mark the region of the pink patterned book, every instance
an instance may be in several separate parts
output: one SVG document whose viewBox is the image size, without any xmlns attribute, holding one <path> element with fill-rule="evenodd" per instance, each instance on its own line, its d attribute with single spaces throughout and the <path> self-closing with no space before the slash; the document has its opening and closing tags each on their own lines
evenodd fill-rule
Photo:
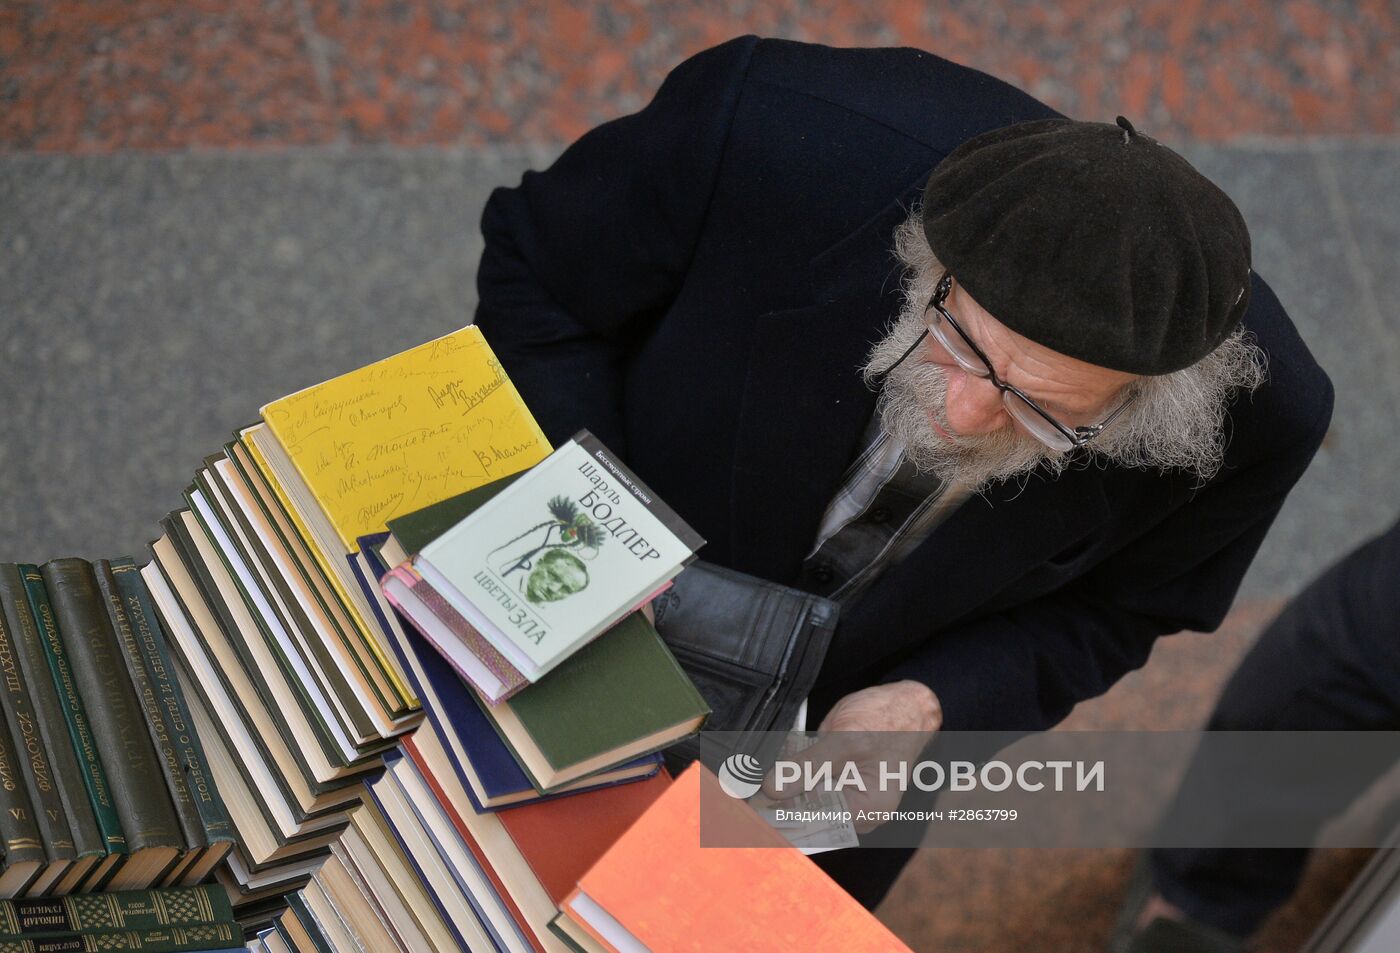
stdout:
<svg viewBox="0 0 1400 953">
<path fill-rule="evenodd" d="M 379 582 L 385 596 L 452 666 L 457 673 L 475 687 L 488 703 L 494 705 L 508 698 L 530 683 L 520 672 L 407 563 L 393 568 Z"/>
</svg>

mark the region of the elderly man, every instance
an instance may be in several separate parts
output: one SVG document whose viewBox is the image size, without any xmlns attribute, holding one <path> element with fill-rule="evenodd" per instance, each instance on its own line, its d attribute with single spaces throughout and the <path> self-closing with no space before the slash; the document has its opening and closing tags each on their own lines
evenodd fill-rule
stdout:
<svg viewBox="0 0 1400 953">
<path fill-rule="evenodd" d="M 1249 271 L 1249 236 L 1233 204 L 1183 160 L 1129 125 L 1071 123 L 1005 83 L 917 50 L 844 50 L 744 37 L 705 52 L 677 67 L 645 110 L 589 132 L 549 169 L 493 194 L 484 213 L 477 320 L 545 430 L 556 441 L 585 425 L 619 453 L 709 541 L 703 556 L 763 586 L 771 582 L 839 600 L 841 615 L 812 698 L 827 726 L 881 730 L 1043 729 L 1144 661 L 1159 634 L 1217 626 L 1281 503 L 1317 448 L 1330 417 L 1332 389 L 1267 286 Z M 827 863 L 864 903 L 876 904 L 906 856 L 898 851 L 854 851 Z"/>
</svg>

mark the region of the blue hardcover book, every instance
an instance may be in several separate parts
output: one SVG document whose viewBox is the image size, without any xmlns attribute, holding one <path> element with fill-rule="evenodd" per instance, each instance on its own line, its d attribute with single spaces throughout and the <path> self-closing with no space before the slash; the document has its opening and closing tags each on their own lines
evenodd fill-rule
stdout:
<svg viewBox="0 0 1400 953">
<path fill-rule="evenodd" d="M 356 563 L 356 576 L 366 588 L 366 596 L 428 717 L 443 740 L 446 753 L 478 813 L 651 777 L 660 769 L 663 760 L 659 752 L 643 756 L 578 781 L 546 796 L 540 794 L 472 697 L 473 690 L 407 620 L 399 616 L 377 591 L 377 579 L 389 570 L 377 550 L 388 534 L 373 534 L 358 538 L 363 567 Z M 376 582 L 366 579 L 366 569 Z"/>
</svg>

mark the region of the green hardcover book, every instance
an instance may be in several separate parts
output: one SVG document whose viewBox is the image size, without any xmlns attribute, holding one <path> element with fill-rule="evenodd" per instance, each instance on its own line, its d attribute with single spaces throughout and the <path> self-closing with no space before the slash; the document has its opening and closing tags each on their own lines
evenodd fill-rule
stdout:
<svg viewBox="0 0 1400 953">
<path fill-rule="evenodd" d="M 30 608 L 41 633 L 46 662 L 60 702 L 72 746 L 79 763 L 83 781 L 109 860 L 99 864 L 88 881 L 89 885 L 100 884 L 107 871 L 118 863 L 127 852 L 127 845 L 105 769 L 102 764 L 92 732 L 86 708 L 78 689 L 42 576 L 37 566 L 26 564 L 19 566 Z"/>
<path fill-rule="evenodd" d="M 108 860 L 109 852 L 87 791 L 79 758 L 69 734 L 62 700 L 52 678 L 40 625 L 32 611 L 21 568 L 13 563 L 0 563 L 0 596 L 13 645 L 37 720 L 37 726 L 48 756 L 54 782 L 72 837 L 76 856 L 75 863 L 55 887 L 57 894 L 73 891 L 97 866 L 107 870 L 116 860 Z"/>
<path fill-rule="evenodd" d="M 386 548 L 383 553 L 390 566 L 400 563 L 440 536 L 520 478 L 526 470 L 446 499 L 424 508 L 387 521 L 391 541 L 397 544 L 399 552 Z"/>
<path fill-rule="evenodd" d="M 9 726 L 14 750 L 20 753 L 21 773 L 49 862 L 48 868 L 31 888 L 35 893 L 45 892 L 64 880 L 77 862 L 77 854 L 67 818 L 67 814 L 41 732 L 41 728 L 16 652 L 15 637 L 11 632 L 6 612 L 0 612 L 0 682 L 0 705 Z"/>
<path fill-rule="evenodd" d="M 0 707 L 0 842 L 4 863 L 0 867 L 0 897 L 19 897 L 46 869 L 47 859 L 35 820 L 26 787 L 21 779 L 23 770 L 12 743 L 10 729 Z"/>
<path fill-rule="evenodd" d="M 156 927 L 138 930 L 100 931 L 63 934 L 47 937 L 0 940 L 0 953 L 97 953 L 101 951 L 140 951 L 144 953 L 193 953 L 242 947 L 245 941 L 243 930 L 235 921 L 221 921 L 216 923 L 187 926 Z"/>
<path fill-rule="evenodd" d="M 185 855 L 166 876 L 176 876 L 190 863 L 194 863 L 207 847 L 202 824 L 181 765 L 176 737 L 168 722 L 154 683 L 145 667 L 142 649 L 126 608 L 125 600 L 109 561 L 99 560 L 92 564 L 97 586 L 102 595 L 128 677 L 144 716 L 147 729 L 183 836 Z"/>
<path fill-rule="evenodd" d="M 227 892 L 216 885 L 183 888 L 80 894 L 50 898 L 0 901 L 0 939 L 14 939 L 60 933 L 151 929 L 161 927 L 210 924 L 234 919 Z"/>
<path fill-rule="evenodd" d="M 115 889 L 145 888 L 157 882 L 184 852 L 184 843 L 140 703 L 126 673 L 123 651 L 112 628 L 108 612 L 91 565 L 82 559 L 68 558 L 45 562 L 41 570 L 80 694 L 90 709 L 103 714 L 90 723 L 127 840 L 128 856 L 109 884 Z"/>
<path fill-rule="evenodd" d="M 576 924 L 565 914 L 561 912 L 554 917 L 548 924 L 548 928 L 555 938 L 564 944 L 571 953 L 597 953 L 604 949 L 601 945 Z"/>
<path fill-rule="evenodd" d="M 577 779 L 659 749 L 698 732 L 710 710 L 653 627 L 640 612 L 634 612 L 603 635 L 578 650 L 544 678 L 495 706 L 479 704 L 542 794 Z"/>
<path fill-rule="evenodd" d="M 142 654 L 142 660 L 151 679 L 177 748 L 176 757 L 185 777 L 208 847 L 203 857 L 182 873 L 181 882 L 196 884 L 233 848 L 235 837 L 229 815 L 210 770 L 198 733 L 190 717 L 182 687 L 172 665 L 170 650 L 149 593 L 133 559 L 122 558 L 112 561 L 111 566 Z"/>
</svg>

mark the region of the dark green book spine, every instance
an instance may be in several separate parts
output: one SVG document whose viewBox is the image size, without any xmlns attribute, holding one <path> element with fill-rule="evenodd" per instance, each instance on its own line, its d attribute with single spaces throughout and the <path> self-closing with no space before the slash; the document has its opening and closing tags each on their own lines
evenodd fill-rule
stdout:
<svg viewBox="0 0 1400 953">
<path fill-rule="evenodd" d="M 4 868 L 8 868 L 23 863 L 46 862 L 46 856 L 23 778 L 23 766 L 16 754 L 7 720 L 0 709 L 0 845 L 3 849 Z"/>
<path fill-rule="evenodd" d="M 0 704 L 11 731 L 11 739 L 18 753 L 23 775 L 38 828 L 50 861 L 71 860 L 77 856 L 64 805 L 54 778 L 51 764 L 43 740 L 6 617 L 9 612 L 0 612 Z"/>
<path fill-rule="evenodd" d="M 42 577 L 37 566 L 25 564 L 19 567 L 32 613 L 37 623 L 50 673 L 63 713 L 94 817 L 108 853 L 125 854 L 127 846 L 106 773 L 101 761 L 83 700 L 78 690 Z"/>
<path fill-rule="evenodd" d="M 62 703 L 51 676 L 43 637 L 31 607 L 20 567 L 12 563 L 0 563 L 0 595 L 14 648 L 38 723 L 39 732 L 48 754 L 53 777 L 78 856 L 105 855 L 107 849 L 83 780 L 83 773 L 69 733 Z"/>
<path fill-rule="evenodd" d="M 211 844 L 234 840 L 234 832 L 229 815 L 208 767 L 208 762 L 185 700 L 183 690 L 172 666 L 170 652 L 153 603 L 135 562 L 128 558 L 112 560 L 111 566 L 148 673 L 164 713 L 185 779 L 207 841 Z"/>
<path fill-rule="evenodd" d="M 244 945 L 244 933 L 235 921 L 191 926 L 158 927 L 141 930 L 97 931 L 38 938 L 0 939 L 0 953 L 96 953 L 100 951 L 140 951 L 144 953 L 185 953 L 232 948 Z"/>
<path fill-rule="evenodd" d="M 41 569 L 81 696 L 95 709 L 103 712 L 103 717 L 90 722 L 102 762 L 105 766 L 130 852 L 150 847 L 183 848 L 184 844 L 140 704 L 137 699 L 90 563 L 80 559 L 69 558 L 49 561 Z"/>
<path fill-rule="evenodd" d="M 162 927 L 210 924 L 234 919 L 227 893 L 220 885 L 196 887 L 81 894 L 55 898 L 0 900 L 0 939 L 15 939 L 61 933 L 152 929 Z"/>
<path fill-rule="evenodd" d="M 145 722 L 187 847 L 193 850 L 207 846 L 202 825 L 180 762 L 177 746 L 154 684 L 145 667 L 142 650 L 126 609 L 125 601 L 108 560 L 98 560 L 93 565 L 97 586 L 103 598 L 127 674 L 145 718 Z"/>
</svg>

